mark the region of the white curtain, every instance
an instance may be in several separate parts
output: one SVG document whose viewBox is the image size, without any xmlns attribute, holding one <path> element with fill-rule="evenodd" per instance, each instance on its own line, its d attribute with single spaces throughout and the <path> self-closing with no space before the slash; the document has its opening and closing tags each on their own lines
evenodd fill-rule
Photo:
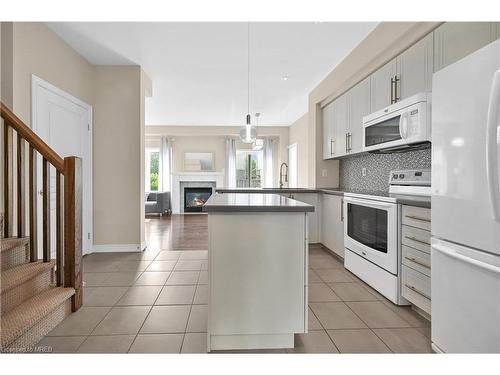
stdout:
<svg viewBox="0 0 500 375">
<path fill-rule="evenodd" d="M 263 149 L 264 165 L 263 172 L 264 176 L 263 187 L 271 188 L 274 187 L 274 140 L 267 138 L 264 141 Z"/>
<path fill-rule="evenodd" d="M 171 147 L 171 143 L 167 137 L 163 136 L 160 140 L 159 161 L 159 183 L 158 190 L 166 192 L 171 191 Z"/>
<path fill-rule="evenodd" d="M 226 188 L 236 188 L 236 144 L 235 139 L 229 138 L 226 141 L 226 151 L 225 166 L 226 184 Z"/>
</svg>

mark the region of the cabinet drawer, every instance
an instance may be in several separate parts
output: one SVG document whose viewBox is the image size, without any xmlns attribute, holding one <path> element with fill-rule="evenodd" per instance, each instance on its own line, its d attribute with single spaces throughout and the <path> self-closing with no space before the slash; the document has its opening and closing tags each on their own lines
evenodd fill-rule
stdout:
<svg viewBox="0 0 500 375">
<path fill-rule="evenodd" d="M 420 251 L 404 245 L 402 247 L 402 263 L 407 266 L 426 275 L 426 276 L 430 277 L 431 273 L 431 261 L 430 254 L 425 252 Z"/>
<path fill-rule="evenodd" d="M 402 225 L 402 244 L 419 250 L 430 254 L 431 232 L 429 231 L 420 229 L 406 225 Z"/>
<path fill-rule="evenodd" d="M 415 305 L 427 313 L 431 315 L 431 286 L 430 277 L 427 276 L 404 265 L 402 267 L 402 296 Z"/>
<path fill-rule="evenodd" d="M 408 225 L 419 228 L 429 231 L 431 230 L 431 210 L 427 208 L 416 207 L 412 206 L 402 205 L 402 223 Z"/>
</svg>

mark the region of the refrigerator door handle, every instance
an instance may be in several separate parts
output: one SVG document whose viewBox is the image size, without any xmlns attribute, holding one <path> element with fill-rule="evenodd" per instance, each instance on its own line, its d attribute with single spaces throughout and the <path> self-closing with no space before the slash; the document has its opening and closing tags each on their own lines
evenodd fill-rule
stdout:
<svg viewBox="0 0 500 375">
<path fill-rule="evenodd" d="M 494 221 L 500 221 L 500 193 L 498 169 L 498 144 L 500 135 L 498 133 L 498 129 L 500 117 L 500 110 L 499 106 L 500 102 L 500 69 L 494 73 L 488 107 L 486 143 L 486 166 L 488 186 L 493 217 Z"/>
<path fill-rule="evenodd" d="M 433 250 L 440 252 L 443 254 L 448 256 L 475 266 L 489 271 L 500 275 L 500 267 L 483 262 L 466 256 L 461 254 L 460 253 L 438 243 L 432 245 Z"/>
</svg>

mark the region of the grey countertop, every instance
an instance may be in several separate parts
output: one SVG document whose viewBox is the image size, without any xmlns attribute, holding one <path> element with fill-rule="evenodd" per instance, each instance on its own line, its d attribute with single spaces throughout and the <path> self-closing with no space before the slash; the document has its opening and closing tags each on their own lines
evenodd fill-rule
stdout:
<svg viewBox="0 0 500 375">
<path fill-rule="evenodd" d="M 431 201 L 430 197 L 424 197 L 401 195 L 390 194 L 384 191 L 371 191 L 355 189 L 329 188 L 315 188 L 317 189 L 309 188 L 217 188 L 216 192 L 225 194 L 232 193 L 258 194 L 262 195 L 275 194 L 287 194 L 310 193 L 322 193 L 332 195 L 337 195 L 342 196 L 347 193 L 378 196 L 387 197 L 392 197 L 396 198 L 397 203 L 427 208 L 431 208 Z"/>
<path fill-rule="evenodd" d="M 213 194 L 203 206 L 203 211 L 208 212 L 314 212 L 314 206 L 292 199 L 277 194 L 261 193 L 256 192 L 248 193 L 239 192 L 237 193 L 229 193 L 225 192 L 224 194 Z"/>
</svg>

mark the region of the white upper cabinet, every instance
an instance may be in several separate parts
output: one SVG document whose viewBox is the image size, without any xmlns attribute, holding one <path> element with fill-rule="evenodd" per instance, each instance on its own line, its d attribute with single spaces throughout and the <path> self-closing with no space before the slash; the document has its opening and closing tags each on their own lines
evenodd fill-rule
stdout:
<svg viewBox="0 0 500 375">
<path fill-rule="evenodd" d="M 393 103 L 394 98 L 394 86 L 393 81 L 397 73 L 397 64 L 396 59 L 394 59 L 382 67 L 370 76 L 371 84 L 371 111 L 374 112 L 385 107 Z"/>
<path fill-rule="evenodd" d="M 400 100 L 409 97 L 418 93 L 431 91 L 432 84 L 433 64 L 434 64 L 433 57 L 434 53 L 433 46 L 433 35 L 430 33 L 407 50 L 397 57 L 397 72 L 399 80 L 396 89 L 396 100 Z"/>
<path fill-rule="evenodd" d="M 322 108 L 321 112 L 322 112 L 323 141 L 323 159 L 330 159 L 334 157 L 334 136 L 333 113 L 333 109 L 334 103 L 332 102 Z"/>
<path fill-rule="evenodd" d="M 498 31 L 498 23 L 484 22 L 446 22 L 434 31 L 434 71 L 437 71 L 459 60 L 495 40 L 499 38 Z"/>
<path fill-rule="evenodd" d="M 347 94 L 344 94 L 335 100 L 333 109 L 335 136 L 335 157 L 345 156 L 348 152 L 348 117 Z"/>
<path fill-rule="evenodd" d="M 362 121 L 364 116 L 368 115 L 371 111 L 370 104 L 370 77 L 369 77 L 359 83 L 350 90 L 347 95 L 348 97 L 348 119 L 349 127 L 348 132 L 347 145 L 348 153 L 357 153 L 362 152 L 363 126 Z"/>
</svg>

